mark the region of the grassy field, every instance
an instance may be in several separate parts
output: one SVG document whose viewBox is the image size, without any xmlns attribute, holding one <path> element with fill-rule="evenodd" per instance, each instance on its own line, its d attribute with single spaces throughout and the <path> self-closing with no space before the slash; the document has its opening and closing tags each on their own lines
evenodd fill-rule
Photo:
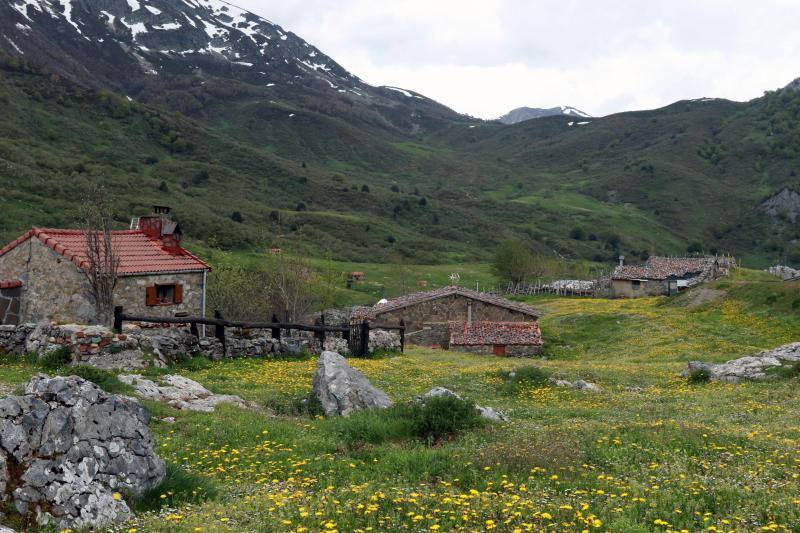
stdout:
<svg viewBox="0 0 800 533">
<path fill-rule="evenodd" d="M 221 393 L 236 393 L 281 415 L 224 407 L 213 413 L 187 413 L 150 403 L 159 452 L 171 466 L 171 479 L 126 531 L 400 531 L 492 530 L 505 531 L 798 531 L 800 525 L 800 397 L 797 379 L 736 385 L 716 383 L 691 385 L 677 375 L 689 360 L 719 361 L 797 340 L 800 335 L 800 285 L 729 278 L 714 285 L 727 292 L 724 298 L 695 308 L 691 298 L 623 300 L 538 299 L 533 302 L 545 312 L 541 325 L 547 344 L 547 360 L 521 360 L 476 356 L 413 347 L 397 357 L 350 361 L 397 402 L 405 402 L 439 384 L 479 403 L 503 410 L 511 417 L 511 424 L 482 426 L 430 445 L 394 433 L 391 419 L 376 413 L 359 413 L 345 420 L 303 415 L 300 400 L 309 396 L 315 361 L 238 360 L 216 363 L 196 362 L 176 370 Z M 597 382 L 604 391 L 589 393 L 534 383 L 507 388 L 498 372 L 533 364 L 553 376 Z M 35 369 L 21 362 L 0 365 L 0 381 L 12 387 L 25 381 Z M 166 415 L 176 417 L 174 425 L 158 420 Z"/>
</svg>

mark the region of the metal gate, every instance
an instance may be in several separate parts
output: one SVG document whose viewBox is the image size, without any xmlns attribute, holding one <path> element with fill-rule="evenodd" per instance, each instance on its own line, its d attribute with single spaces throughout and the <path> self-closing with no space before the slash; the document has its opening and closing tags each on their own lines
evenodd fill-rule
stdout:
<svg viewBox="0 0 800 533">
<path fill-rule="evenodd" d="M 348 345 L 351 356 L 358 357 L 365 356 L 369 350 L 369 334 L 370 326 L 368 321 L 366 319 L 360 322 L 354 321 L 350 322 L 350 328 L 348 336 Z"/>
</svg>

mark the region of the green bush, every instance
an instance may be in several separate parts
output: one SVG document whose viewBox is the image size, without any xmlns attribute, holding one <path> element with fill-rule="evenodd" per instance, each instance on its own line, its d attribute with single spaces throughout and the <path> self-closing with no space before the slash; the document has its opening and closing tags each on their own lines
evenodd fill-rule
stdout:
<svg viewBox="0 0 800 533">
<path fill-rule="evenodd" d="M 691 371 L 688 376 L 687 381 L 691 384 L 697 384 L 708 383 L 710 380 L 710 374 L 708 370 L 704 368 L 699 368 Z"/>
<path fill-rule="evenodd" d="M 51 371 L 56 371 L 68 364 L 71 363 L 72 357 L 70 351 L 65 347 L 61 347 L 38 358 L 38 363 L 44 370 Z"/>
<path fill-rule="evenodd" d="M 521 388 L 543 386 L 547 384 L 550 377 L 549 372 L 539 367 L 532 365 L 528 365 L 512 370 L 508 370 L 498 371 L 496 375 L 502 379 L 501 391 L 507 394 L 516 394 Z"/>
<path fill-rule="evenodd" d="M 66 374 L 78 376 L 95 384 L 107 393 L 112 394 L 132 394 L 133 390 L 131 386 L 120 381 L 114 373 L 86 365 L 76 365 L 64 370 Z"/>
<path fill-rule="evenodd" d="M 450 396 L 427 398 L 424 402 L 412 402 L 395 405 L 387 409 L 358 411 L 347 417 L 342 417 L 331 420 L 334 431 L 349 449 L 355 449 L 367 444 L 379 444 L 385 442 L 412 439 L 419 439 L 430 445 L 445 439 L 454 437 L 462 431 L 479 426 L 483 423 L 474 403 Z"/>
<path fill-rule="evenodd" d="M 463 430 L 472 428 L 480 425 L 482 421 L 474 403 L 450 396 L 442 396 L 427 399 L 422 403 L 414 404 L 410 413 L 412 426 L 411 427 L 412 434 L 430 444 L 437 442 L 444 438 L 452 438 Z"/>
</svg>

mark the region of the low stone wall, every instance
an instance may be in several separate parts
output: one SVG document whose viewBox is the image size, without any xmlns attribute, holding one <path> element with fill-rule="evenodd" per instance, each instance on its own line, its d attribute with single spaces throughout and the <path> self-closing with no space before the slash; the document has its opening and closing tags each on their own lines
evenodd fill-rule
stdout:
<svg viewBox="0 0 800 533">
<path fill-rule="evenodd" d="M 542 354 L 542 347 L 533 345 L 507 345 L 505 357 L 533 357 Z M 450 350 L 481 355 L 493 355 L 493 345 L 451 345 Z"/>
<path fill-rule="evenodd" d="M 150 357 L 156 362 L 165 363 L 188 356 L 205 356 L 216 360 L 235 357 L 266 357 L 278 355 L 295 355 L 304 351 L 319 353 L 326 350 L 346 353 L 348 349 L 347 342 L 339 335 L 327 335 L 324 346 L 309 332 L 296 332 L 290 337 L 284 332 L 280 340 L 272 338 L 271 330 L 249 330 L 227 329 L 226 334 L 226 345 L 224 350 L 219 340 L 212 336 L 201 338 L 192 335 L 188 328 L 128 328 L 121 334 L 116 334 L 106 327 L 78 325 L 43 325 L 23 324 L 18 326 L 0 326 L 0 352 L 18 356 L 30 353 L 46 354 L 65 347 L 71 354 L 74 362 L 102 365 L 102 359 L 109 363 L 117 359 Z M 400 350 L 399 335 L 395 332 L 376 330 L 370 332 L 370 349 Z"/>
</svg>

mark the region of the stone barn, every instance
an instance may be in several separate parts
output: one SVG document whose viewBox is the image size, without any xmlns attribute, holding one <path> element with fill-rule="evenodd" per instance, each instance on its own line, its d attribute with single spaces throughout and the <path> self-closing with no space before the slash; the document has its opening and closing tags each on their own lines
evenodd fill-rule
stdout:
<svg viewBox="0 0 800 533">
<path fill-rule="evenodd" d="M 728 274 L 729 269 L 728 260 L 724 258 L 712 257 L 693 257 L 679 258 L 659 257 L 655 256 L 648 259 L 644 265 L 633 266 L 620 264 L 614 271 L 612 275 L 612 296 L 619 298 L 631 298 L 662 295 L 671 295 L 683 290 Z"/>
<path fill-rule="evenodd" d="M 95 307 L 90 295 L 88 281 L 83 271 L 88 267 L 86 238 L 83 230 L 33 228 L 0 251 L 0 290 L 0 318 L 3 324 L 56 322 L 86 324 L 94 323 L 96 318 Z M 207 264 L 181 247 L 181 231 L 179 225 L 170 219 L 168 208 L 159 207 L 153 215 L 141 217 L 131 225 L 136 229 L 112 232 L 112 246 L 119 260 L 118 274 L 119 278 L 114 294 L 115 305 L 122 305 L 127 313 L 159 317 L 182 316 L 204 316 L 206 275 L 210 268 Z"/>
<path fill-rule="evenodd" d="M 542 350 L 541 332 L 536 322 L 495 322 L 480 321 L 469 323 L 451 323 L 450 338 L 449 348 L 453 350 L 485 355 L 508 356 L 522 357 L 539 355 Z"/>
<path fill-rule="evenodd" d="M 451 348 L 452 339 L 482 339 L 486 341 L 479 344 L 462 343 L 457 346 L 475 346 L 464 350 L 479 353 L 495 353 L 508 356 L 512 352 L 533 355 L 541 351 L 542 342 L 538 325 L 539 311 L 526 304 L 456 286 L 450 286 L 431 291 L 418 292 L 394 299 L 380 302 L 373 307 L 363 308 L 355 313 L 355 319 L 369 319 L 373 324 L 400 325 L 402 320 L 406 328 L 405 338 L 408 343 L 432 347 Z M 523 338 L 531 344 L 516 344 L 523 336 L 512 338 L 514 332 L 528 331 L 528 335 Z M 453 336 L 454 331 L 468 333 Z M 505 348 L 513 345 L 517 348 Z M 494 340 L 498 341 L 496 349 Z"/>
</svg>

